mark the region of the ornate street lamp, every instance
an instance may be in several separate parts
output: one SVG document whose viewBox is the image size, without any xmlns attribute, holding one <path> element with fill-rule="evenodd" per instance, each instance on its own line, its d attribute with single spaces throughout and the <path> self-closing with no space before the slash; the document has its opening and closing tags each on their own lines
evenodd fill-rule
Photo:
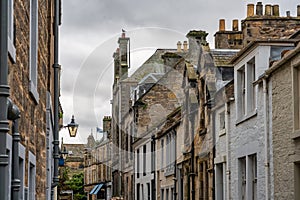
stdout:
<svg viewBox="0 0 300 200">
<path fill-rule="evenodd" d="M 77 133 L 78 127 L 79 125 L 76 123 L 75 122 L 74 115 L 72 115 L 72 118 L 70 123 L 66 126 L 64 127 L 67 127 L 70 135 L 70 137 L 75 137 Z"/>
</svg>

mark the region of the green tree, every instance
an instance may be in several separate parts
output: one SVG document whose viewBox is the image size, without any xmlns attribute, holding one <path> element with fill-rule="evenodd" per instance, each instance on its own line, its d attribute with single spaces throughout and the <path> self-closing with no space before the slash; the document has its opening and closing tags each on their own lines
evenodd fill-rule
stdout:
<svg viewBox="0 0 300 200">
<path fill-rule="evenodd" d="M 82 200 L 86 199 L 86 195 L 85 195 L 83 186 L 84 184 L 84 174 L 82 173 L 77 173 L 79 174 L 74 174 L 72 178 L 66 181 L 65 182 L 66 186 L 71 190 L 73 190 L 74 198 L 74 200 Z"/>
</svg>

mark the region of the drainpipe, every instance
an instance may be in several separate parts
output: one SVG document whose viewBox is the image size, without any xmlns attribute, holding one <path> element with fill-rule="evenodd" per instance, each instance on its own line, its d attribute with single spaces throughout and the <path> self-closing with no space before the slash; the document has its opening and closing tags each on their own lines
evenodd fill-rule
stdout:
<svg viewBox="0 0 300 200">
<path fill-rule="evenodd" d="M 230 158 L 229 139 L 230 141 L 229 136 L 230 131 L 229 130 L 229 117 L 230 113 L 229 102 L 226 102 L 225 105 L 225 122 L 226 140 L 226 199 L 228 199 L 229 200 L 231 195 L 230 194 L 230 164 L 229 166 L 230 160 Z"/>
<path fill-rule="evenodd" d="M 20 117 L 20 111 L 18 107 L 8 98 L 7 105 L 8 103 L 8 119 L 13 121 L 12 134 L 13 141 L 12 146 L 12 184 L 11 192 L 12 196 L 12 200 L 19 200 L 21 183 L 19 175 L 19 147 L 20 135 L 18 129 L 19 122 L 18 120 Z"/>
<path fill-rule="evenodd" d="M 263 80 L 263 86 L 264 104 L 264 136 L 265 140 L 264 142 L 265 146 L 264 150 L 265 148 L 265 183 L 266 195 L 265 199 L 268 200 L 269 200 L 269 169 L 268 152 L 268 134 L 269 136 L 268 129 L 268 123 L 269 125 L 268 116 L 268 94 L 267 81 L 265 77 Z"/>
<path fill-rule="evenodd" d="M 54 62 L 53 66 L 54 72 L 54 125 L 53 146 L 54 152 L 53 151 L 54 165 L 54 170 L 53 183 L 52 188 L 56 187 L 58 185 L 59 179 L 58 171 L 59 161 L 59 126 L 58 128 L 59 120 L 59 76 L 59 71 L 60 67 L 58 63 L 58 54 L 59 56 L 58 47 L 59 43 L 58 39 L 59 35 L 59 28 L 60 4 L 60 0 L 55 0 L 54 5 Z"/>
<path fill-rule="evenodd" d="M 152 143 L 151 145 L 153 145 L 153 152 L 151 152 L 153 156 L 153 160 L 151 161 L 153 161 L 152 166 L 153 164 L 153 173 L 154 179 L 153 177 L 154 185 L 152 189 L 153 193 L 152 191 L 152 198 L 150 199 L 154 200 L 156 196 L 156 138 L 154 133 L 151 137 Z"/>
<path fill-rule="evenodd" d="M 178 178 L 177 180 L 177 133 L 178 132 L 174 131 L 175 134 L 174 135 L 174 159 L 175 157 L 174 162 L 174 184 L 173 188 L 174 187 L 173 191 L 174 193 L 174 200 L 178 199 L 177 198 L 177 189 L 176 191 L 177 182 Z"/>
<path fill-rule="evenodd" d="M 192 176 L 192 186 L 191 191 L 192 193 L 191 200 L 195 200 L 195 179 L 194 162 L 194 156 L 195 158 L 194 151 L 194 120 L 195 118 L 194 113 L 192 113 L 191 128 L 192 143 L 191 144 L 191 171 L 190 175 Z"/>
<path fill-rule="evenodd" d="M 2 1 L 0 3 L 0 50 L 1 48 L 0 55 L 0 199 L 7 199 L 8 193 L 8 181 L 9 167 L 8 169 L 9 158 L 6 152 L 7 152 L 6 146 L 7 140 L 7 136 L 9 129 L 9 123 L 7 117 L 7 98 L 9 97 L 8 74 L 8 16 L 8 1 Z"/>
</svg>

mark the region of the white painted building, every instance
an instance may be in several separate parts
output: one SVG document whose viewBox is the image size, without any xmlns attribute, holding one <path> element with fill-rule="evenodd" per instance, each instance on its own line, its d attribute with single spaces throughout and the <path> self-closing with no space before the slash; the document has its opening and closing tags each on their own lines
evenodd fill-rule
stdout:
<svg viewBox="0 0 300 200">
<path fill-rule="evenodd" d="M 270 63 L 281 58 L 281 52 L 284 50 L 294 48 L 294 43 L 281 40 L 275 40 L 273 41 L 258 41 L 251 43 L 237 54 L 238 55 L 231 61 L 234 65 L 234 98 L 229 98 L 225 100 L 224 105 L 215 109 L 215 122 L 214 129 L 216 145 L 215 170 L 216 174 L 215 179 L 216 195 L 216 199 L 273 199 L 274 190 L 272 185 L 273 181 L 272 138 L 272 124 L 271 95 L 268 95 L 268 90 L 273 84 L 260 78 L 269 67 Z"/>
</svg>

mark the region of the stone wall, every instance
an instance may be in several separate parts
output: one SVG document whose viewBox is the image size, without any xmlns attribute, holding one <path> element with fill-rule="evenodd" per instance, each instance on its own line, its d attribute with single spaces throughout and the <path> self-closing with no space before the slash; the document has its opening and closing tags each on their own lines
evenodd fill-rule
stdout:
<svg viewBox="0 0 300 200">
<path fill-rule="evenodd" d="M 26 158 L 28 158 L 28 152 L 31 151 L 36 157 L 36 199 L 45 199 L 46 189 L 46 116 L 46 92 L 50 90 L 51 94 L 53 90 L 50 85 L 53 74 L 52 75 L 53 53 L 53 37 L 52 33 L 53 1 L 47 0 L 39 3 L 38 22 L 38 74 L 37 88 L 39 95 L 39 101 L 37 105 L 29 92 L 29 31 L 30 1 L 14 1 L 14 15 L 15 35 L 16 63 L 10 62 L 9 65 L 9 73 L 10 97 L 19 108 L 21 112 L 19 131 L 21 135 L 21 142 L 26 148 Z M 25 184 L 27 187 L 28 163 L 26 160 L 26 173 Z"/>
<path fill-rule="evenodd" d="M 294 175 L 294 164 L 297 160 L 294 159 L 295 155 L 299 155 L 300 149 L 299 141 L 297 139 L 293 141 L 292 137 L 294 129 L 293 102 L 294 96 L 293 98 L 292 66 L 290 66 L 294 63 L 299 63 L 300 59 L 299 53 L 296 57 L 289 62 L 285 63 L 281 68 L 273 73 L 271 78 L 272 84 L 272 88 L 271 92 L 272 96 L 272 108 L 273 114 L 272 118 L 273 144 L 274 168 L 274 199 L 295 199 L 294 193 L 299 188 L 295 188 L 294 184 L 295 180 Z"/>
</svg>

